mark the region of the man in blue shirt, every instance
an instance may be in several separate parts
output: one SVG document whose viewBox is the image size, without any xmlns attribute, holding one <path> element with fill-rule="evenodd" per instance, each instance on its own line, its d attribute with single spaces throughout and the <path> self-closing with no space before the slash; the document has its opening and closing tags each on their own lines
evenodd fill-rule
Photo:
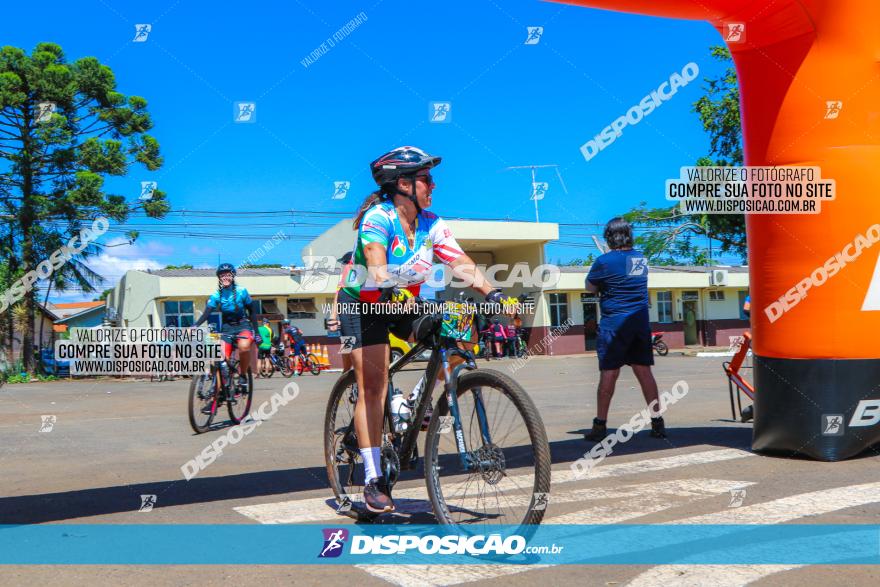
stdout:
<svg viewBox="0 0 880 587">
<path fill-rule="evenodd" d="M 654 361 L 648 307 L 648 259 L 640 252 L 633 249 L 633 236 L 631 224 L 617 216 L 606 224 L 604 237 L 611 250 L 595 259 L 586 279 L 586 290 L 592 293 L 599 292 L 601 315 L 597 344 L 600 373 L 600 379 L 597 397 L 597 416 L 593 421 L 593 428 L 585 439 L 599 442 L 607 436 L 607 416 L 620 369 L 625 364 L 631 366 L 649 406 L 658 398 L 658 388 L 651 370 Z M 664 421 L 661 415 L 651 419 L 651 437 L 666 438 Z"/>
</svg>

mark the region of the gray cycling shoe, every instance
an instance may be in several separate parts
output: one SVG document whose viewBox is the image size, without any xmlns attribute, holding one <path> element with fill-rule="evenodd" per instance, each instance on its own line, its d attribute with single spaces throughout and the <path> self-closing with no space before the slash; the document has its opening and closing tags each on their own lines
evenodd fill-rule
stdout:
<svg viewBox="0 0 880 587">
<path fill-rule="evenodd" d="M 390 491 L 384 477 L 371 479 L 364 488 L 364 498 L 365 504 L 368 510 L 374 513 L 382 513 L 393 512 L 395 508 L 393 501 L 390 496 Z"/>
</svg>

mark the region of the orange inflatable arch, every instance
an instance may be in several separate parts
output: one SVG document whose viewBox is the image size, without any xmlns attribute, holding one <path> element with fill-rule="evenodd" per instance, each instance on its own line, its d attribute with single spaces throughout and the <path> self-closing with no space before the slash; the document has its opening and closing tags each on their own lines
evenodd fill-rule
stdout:
<svg viewBox="0 0 880 587">
<path fill-rule="evenodd" d="M 819 166 L 823 177 L 836 180 L 836 201 L 822 203 L 821 214 L 747 215 L 756 390 L 753 449 L 785 454 L 801 453 L 821 460 L 838 460 L 860 453 L 880 439 L 880 246 L 870 248 L 880 233 L 880 133 L 880 0 L 563 0 L 571 4 L 650 15 L 708 21 L 719 30 L 734 56 L 740 87 L 746 165 Z M 782 314 L 771 306 L 833 257 L 837 259 L 838 272 L 819 271 L 811 289 L 798 292 L 798 302 Z"/>
</svg>

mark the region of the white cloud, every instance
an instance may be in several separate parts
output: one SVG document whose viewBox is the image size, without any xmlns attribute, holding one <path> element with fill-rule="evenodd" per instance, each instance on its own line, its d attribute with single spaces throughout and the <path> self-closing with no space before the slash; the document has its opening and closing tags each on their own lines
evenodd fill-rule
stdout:
<svg viewBox="0 0 880 587">
<path fill-rule="evenodd" d="M 139 258 L 135 259 L 124 256 L 119 256 L 103 253 L 98 256 L 89 258 L 88 265 L 92 270 L 105 278 L 104 285 L 100 286 L 103 290 L 116 284 L 124 274 L 129 270 L 154 270 L 163 268 L 165 264 L 154 259 L 148 258 Z"/>
<path fill-rule="evenodd" d="M 218 251 L 217 249 L 209 246 L 201 247 L 203 246 L 194 245 L 189 248 L 190 252 L 195 255 L 212 255 L 217 253 Z"/>
</svg>

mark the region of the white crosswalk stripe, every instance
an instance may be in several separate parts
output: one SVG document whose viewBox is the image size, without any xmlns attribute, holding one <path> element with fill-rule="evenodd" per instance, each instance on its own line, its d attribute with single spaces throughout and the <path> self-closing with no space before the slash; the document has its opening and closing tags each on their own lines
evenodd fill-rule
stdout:
<svg viewBox="0 0 880 587">
<path fill-rule="evenodd" d="M 614 499 L 612 503 L 599 505 L 546 519 L 546 524 L 612 524 L 625 522 L 698 500 L 727 493 L 732 489 L 750 486 L 748 482 L 708 479 L 692 479 L 625 486 L 606 490 L 593 499 Z M 526 566 L 491 564 L 487 565 L 356 565 L 361 569 L 374 576 L 403 587 L 418 587 L 447 586 L 512 575 L 554 565 L 532 565 Z M 601 489 L 584 490 L 588 493 L 599 493 Z M 552 503 L 556 503 L 555 496 Z"/>
<path fill-rule="evenodd" d="M 708 464 L 754 456 L 752 452 L 736 449 L 719 449 L 651 459 L 611 464 L 597 466 L 585 480 L 589 481 L 678 468 L 688 466 Z M 334 501 L 326 498 L 311 498 L 237 507 L 235 511 L 264 524 L 304 523 L 338 519 Z M 427 501 L 427 493 L 424 487 L 398 489 L 394 491 L 395 503 L 400 513 L 413 513 L 430 511 L 430 505 Z M 559 484 L 578 481 L 573 471 L 567 467 L 565 469 L 552 471 L 552 483 L 555 488 Z M 575 499 L 567 497 L 565 493 L 551 492 L 551 503 L 562 503 Z M 459 488 L 459 483 L 444 488 L 444 492 L 453 492 Z M 526 480 L 527 476 L 514 476 L 515 481 Z"/>
<path fill-rule="evenodd" d="M 696 478 L 654 482 L 628 483 L 623 485 L 581 488 L 574 483 L 622 477 L 683 468 L 692 465 L 707 465 L 752 456 L 750 452 L 734 449 L 719 449 L 650 459 L 602 465 L 594 469 L 586 479 L 578 479 L 568 467 L 555 470 L 552 477 L 551 507 L 572 503 L 583 504 L 587 507 L 545 518 L 544 524 L 619 524 L 753 485 L 749 482 L 707 478 Z M 880 482 L 825 489 L 678 519 L 662 524 L 780 524 L 831 513 L 845 509 L 880 503 Z M 704 587 L 737 587 L 804 566 L 794 564 L 748 565 L 655 565 L 629 582 L 630 587 Z M 418 587 L 446 586 L 494 579 L 554 566 L 548 564 L 525 566 L 488 564 L 484 565 L 357 565 L 365 572 L 396 585 Z M 296 523 L 337 519 L 332 500 L 317 498 L 239 507 L 234 510 L 262 523 Z M 395 500 L 402 512 L 430 512 L 430 506 L 423 486 L 395 491 Z"/>
<path fill-rule="evenodd" d="M 677 520 L 674 524 L 779 524 L 806 517 L 821 515 L 848 508 L 880 502 L 880 482 L 836 488 L 800 494 L 753 505 Z M 715 587 L 731 587 L 745 585 L 764 577 L 803 566 L 799 565 L 663 565 L 652 568 L 636 577 L 629 585 L 633 587 L 652 587 L 661 584 L 665 587 L 684 587 L 708 585 Z"/>
</svg>

